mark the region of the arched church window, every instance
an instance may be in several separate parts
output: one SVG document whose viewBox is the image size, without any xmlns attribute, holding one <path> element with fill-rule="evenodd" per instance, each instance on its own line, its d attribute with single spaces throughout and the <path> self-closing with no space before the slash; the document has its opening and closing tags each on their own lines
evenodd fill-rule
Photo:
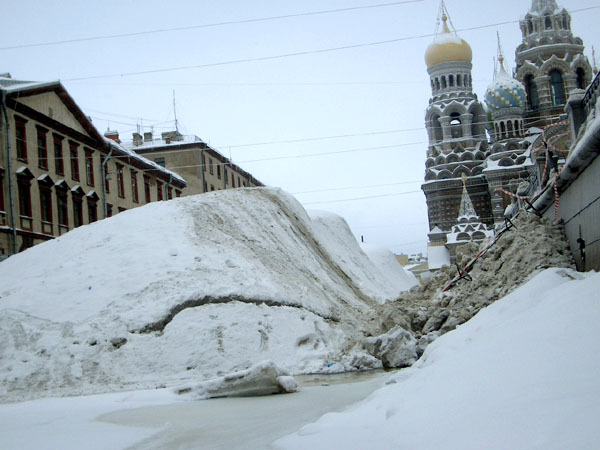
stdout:
<svg viewBox="0 0 600 450">
<path fill-rule="evenodd" d="M 456 80 L 457 87 L 462 87 L 462 81 L 461 76 L 459 73 L 457 76 L 457 82 Z"/>
<path fill-rule="evenodd" d="M 584 71 L 581 67 L 576 70 L 577 83 L 577 87 L 580 89 L 586 89 L 585 73 Z"/>
<path fill-rule="evenodd" d="M 555 69 L 550 72 L 551 93 L 552 95 L 552 101 L 554 106 L 561 105 L 565 104 L 564 97 L 565 97 L 564 90 L 564 84 L 562 75 L 560 71 Z"/>
<path fill-rule="evenodd" d="M 519 136 L 521 134 L 519 126 L 519 123 L 516 119 L 514 122 L 514 126 L 515 136 Z"/>
<path fill-rule="evenodd" d="M 436 90 L 438 90 L 439 92 L 440 88 L 440 83 L 439 78 L 436 78 L 435 80 Z"/>
<path fill-rule="evenodd" d="M 566 14 L 564 14 L 562 18 L 562 21 L 563 27 L 566 31 L 567 30 L 569 29 L 568 18 Z"/>
<path fill-rule="evenodd" d="M 454 77 L 453 75 L 449 75 L 449 85 L 450 87 L 454 87 Z"/>
<path fill-rule="evenodd" d="M 526 76 L 525 80 L 525 85 L 527 93 L 528 107 L 531 109 L 537 109 L 539 106 L 539 101 L 536 83 L 532 74 Z"/>
<path fill-rule="evenodd" d="M 504 139 L 506 136 L 506 128 L 504 122 L 501 122 L 500 124 L 501 132 L 500 137 L 501 135 L 501 139 Z"/>
<path fill-rule="evenodd" d="M 460 118 L 460 114 L 457 112 L 455 112 L 450 115 L 450 122 L 451 132 L 452 138 L 457 139 L 462 137 L 463 136 L 462 129 L 462 123 Z"/>
<path fill-rule="evenodd" d="M 528 32 L 529 34 L 533 33 L 533 24 L 531 19 L 529 19 L 527 23 Z"/>
<path fill-rule="evenodd" d="M 507 137 L 513 137 L 513 126 L 511 121 L 508 121 L 507 126 Z"/>
<path fill-rule="evenodd" d="M 431 121 L 431 125 L 434 131 L 434 134 L 435 142 L 438 143 L 443 141 L 443 136 L 442 127 L 440 121 L 440 117 L 436 115 L 432 117 Z"/>
<path fill-rule="evenodd" d="M 550 16 L 548 15 L 546 15 L 545 18 L 545 29 L 547 30 L 552 29 L 552 20 Z"/>
<path fill-rule="evenodd" d="M 447 87 L 446 77 L 444 76 L 443 75 L 441 80 L 442 82 L 442 89 L 446 89 Z"/>
</svg>

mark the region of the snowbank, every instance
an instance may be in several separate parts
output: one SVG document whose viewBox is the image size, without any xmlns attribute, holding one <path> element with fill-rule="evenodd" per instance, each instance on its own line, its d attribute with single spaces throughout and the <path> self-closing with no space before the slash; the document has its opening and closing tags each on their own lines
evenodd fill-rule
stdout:
<svg viewBox="0 0 600 450">
<path fill-rule="evenodd" d="M 276 189 L 239 189 L 150 204 L 76 230 L 14 256 L 0 264 L 0 397 L 5 401 L 45 395 L 78 394 L 169 385 L 211 378 L 244 369 L 268 358 L 293 374 L 362 367 L 360 360 L 372 367 L 379 363 L 363 355 L 357 343 L 363 336 L 375 333 L 369 320 L 376 302 L 390 298 L 383 276 L 361 251 L 349 233 L 336 235 L 324 224 L 336 222 L 338 231 L 346 226 L 342 219 L 311 220 L 296 199 Z"/>
<path fill-rule="evenodd" d="M 367 448 L 424 450 L 485 448 L 491 450 L 499 449 L 590 450 L 597 448 L 597 425 L 600 418 L 600 358 L 599 354 L 600 330 L 597 325 L 600 320 L 600 274 L 592 273 L 583 275 L 568 269 L 548 269 L 518 290 L 483 310 L 470 321 L 431 344 L 417 364 L 394 377 L 391 384 L 376 392 L 367 400 L 345 412 L 325 415 L 320 420 L 277 442 L 275 447 L 282 449 L 363 449 Z"/>
<path fill-rule="evenodd" d="M 332 257 L 361 290 L 382 303 L 388 300 L 395 299 L 403 292 L 418 284 L 414 275 L 407 273 L 388 249 L 358 243 L 344 219 L 336 214 L 311 209 L 308 213 L 311 219 L 312 225 L 319 243 Z"/>
</svg>

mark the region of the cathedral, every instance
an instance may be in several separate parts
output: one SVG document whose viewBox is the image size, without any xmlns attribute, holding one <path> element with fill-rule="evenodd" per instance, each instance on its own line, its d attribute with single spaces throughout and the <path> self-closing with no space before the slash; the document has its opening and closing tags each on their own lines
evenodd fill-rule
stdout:
<svg viewBox="0 0 600 450">
<path fill-rule="evenodd" d="M 440 247 L 446 247 L 448 261 L 453 260 L 456 247 L 467 242 L 480 241 L 493 234 L 494 227 L 504 223 L 505 217 L 514 207 L 520 194 L 533 192 L 544 180 L 548 152 L 558 161 L 569 148 L 569 127 L 564 121 L 565 107 L 570 94 L 576 90 L 586 88 L 593 78 L 593 69 L 583 53 L 583 41 L 572 34 L 570 13 L 557 5 L 556 0 L 532 0 L 532 5 L 520 23 L 522 42 L 516 50 L 516 69 L 511 75 L 507 72 L 499 37 L 497 63 L 493 83 L 486 90 L 483 105 L 472 89 L 472 48 L 455 33 L 443 0 L 441 4 L 438 32 L 424 54 L 432 93 L 424 116 L 429 142 L 426 154 L 425 177 L 422 187 L 428 207 L 430 253 L 439 254 Z"/>
</svg>

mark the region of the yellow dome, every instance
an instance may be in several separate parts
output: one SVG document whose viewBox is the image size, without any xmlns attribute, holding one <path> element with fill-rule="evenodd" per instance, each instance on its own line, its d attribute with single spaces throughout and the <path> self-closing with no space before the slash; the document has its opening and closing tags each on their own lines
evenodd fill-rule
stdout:
<svg viewBox="0 0 600 450">
<path fill-rule="evenodd" d="M 465 41 L 451 32 L 447 24 L 447 18 L 444 14 L 443 18 L 443 31 L 435 37 L 433 42 L 429 46 L 425 54 L 425 61 L 428 68 L 447 62 L 472 62 L 472 50 L 469 44 Z"/>
</svg>

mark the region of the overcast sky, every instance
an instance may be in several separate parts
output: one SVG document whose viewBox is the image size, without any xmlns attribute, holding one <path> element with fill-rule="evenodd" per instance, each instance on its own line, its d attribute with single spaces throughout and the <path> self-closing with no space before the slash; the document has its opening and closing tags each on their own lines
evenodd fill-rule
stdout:
<svg viewBox="0 0 600 450">
<path fill-rule="evenodd" d="M 3 24 L 0 31 L 0 72 L 9 72 L 17 79 L 47 81 L 59 79 L 101 132 L 116 128 L 124 139 L 130 139 L 138 124 L 157 133 L 174 129 L 173 90 L 181 132 L 197 135 L 265 183 L 291 192 L 309 209 L 330 210 L 345 217 L 357 237 L 400 253 L 425 252 L 428 228 L 425 198 L 420 189 L 423 178 L 427 137 L 424 126 L 424 112 L 430 96 L 429 81 L 423 56 L 435 30 L 439 0 L 410 1 L 403 4 L 389 0 L 276 0 L 162 1 L 105 0 L 101 2 L 74 0 L 22 0 L 2 9 Z M 493 59 L 496 54 L 496 30 L 500 33 L 508 65 L 514 68 L 514 52 L 521 39 L 518 21 L 530 8 L 531 0 L 446 0 L 453 24 L 474 49 L 473 87 L 481 100 L 493 75 Z M 558 3 L 572 12 L 574 34 L 583 38 L 590 60 L 592 46 L 598 46 L 600 9 L 574 10 L 600 6 L 600 0 L 563 0 Z M 113 35 L 106 39 L 78 40 Z"/>
</svg>

